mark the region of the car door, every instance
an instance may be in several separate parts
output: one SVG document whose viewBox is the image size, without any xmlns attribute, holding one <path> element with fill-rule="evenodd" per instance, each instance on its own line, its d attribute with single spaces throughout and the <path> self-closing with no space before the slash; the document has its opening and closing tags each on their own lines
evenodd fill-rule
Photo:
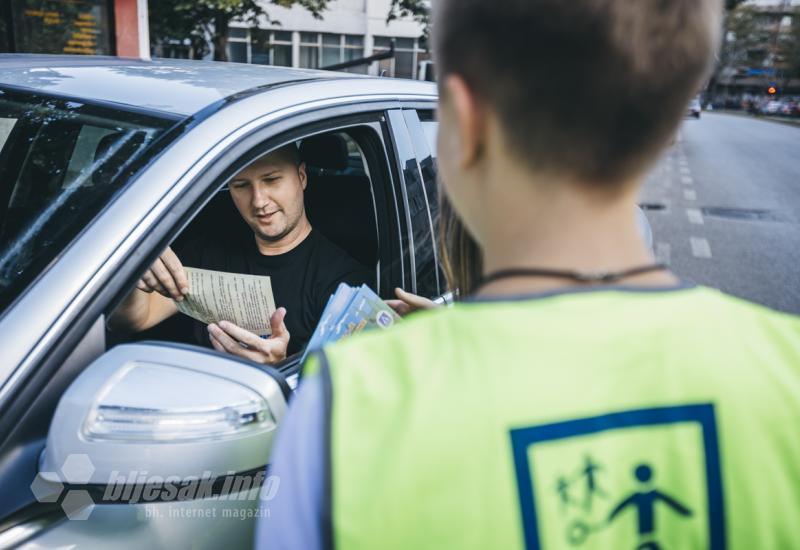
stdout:
<svg viewBox="0 0 800 550">
<path fill-rule="evenodd" d="M 382 235 L 382 294 L 394 286 L 406 286 L 415 280 L 407 244 L 410 238 L 401 183 L 394 175 L 399 173 L 386 113 L 397 103 L 396 96 L 373 94 L 362 100 L 355 94 L 342 95 L 333 83 L 317 83 L 314 96 L 297 109 L 297 90 L 282 89 L 269 98 L 253 96 L 233 104 L 205 120 L 194 120 L 180 140 L 139 173 L 137 179 L 64 253 L 0 322 L 1 346 L 24 346 L 31 338 L 13 339 L 23 333 L 43 327 L 36 340 L 13 365 L 13 376 L 4 380 L 0 400 L 3 412 L 0 424 L 0 482 L 8 489 L 0 519 L 13 522 L 36 506 L 29 488 L 57 401 L 77 375 L 105 351 L 104 320 L 179 229 L 185 227 L 199 208 L 210 199 L 219 184 L 250 156 L 306 135 L 355 124 L 374 133 L 377 158 L 383 155 L 385 166 L 375 166 L 375 173 L 387 172 L 384 200 L 387 214 Z M 35 319 L 36 305 L 47 303 L 40 311 L 47 319 Z M 90 250 L 94 254 L 91 266 L 81 262 Z"/>
</svg>

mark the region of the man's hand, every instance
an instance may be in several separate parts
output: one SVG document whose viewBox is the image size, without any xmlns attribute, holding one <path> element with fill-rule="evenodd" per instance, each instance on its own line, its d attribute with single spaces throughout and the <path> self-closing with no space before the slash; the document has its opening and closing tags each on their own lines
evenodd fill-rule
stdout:
<svg viewBox="0 0 800 550">
<path fill-rule="evenodd" d="M 179 311 L 172 299 L 181 301 L 189 291 L 189 282 L 183 266 L 173 251 L 168 247 L 145 273 L 128 295 L 109 318 L 108 327 L 113 330 L 138 332 L 152 327 Z"/>
<path fill-rule="evenodd" d="M 432 309 L 440 306 L 431 300 L 405 291 L 399 288 L 395 288 L 395 293 L 398 298 L 397 300 L 386 300 L 386 304 L 390 306 L 396 313 L 402 317 L 419 310 Z"/>
<path fill-rule="evenodd" d="M 286 358 L 288 344 L 290 339 L 290 335 L 284 323 L 286 308 L 280 308 L 273 313 L 270 321 L 272 333 L 271 338 L 263 339 L 255 334 L 226 321 L 208 325 L 209 336 L 213 347 L 218 351 L 230 353 L 257 363 L 266 364 L 274 364 Z"/>
<path fill-rule="evenodd" d="M 167 298 L 171 298 L 180 302 L 189 291 L 189 285 L 188 278 L 181 262 L 171 248 L 167 247 L 164 251 L 137 283 L 137 288 L 148 293 L 155 291 Z"/>
</svg>

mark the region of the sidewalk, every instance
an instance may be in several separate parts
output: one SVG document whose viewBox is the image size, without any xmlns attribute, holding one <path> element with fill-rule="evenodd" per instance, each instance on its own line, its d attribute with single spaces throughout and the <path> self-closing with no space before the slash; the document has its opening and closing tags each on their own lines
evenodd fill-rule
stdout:
<svg viewBox="0 0 800 550">
<path fill-rule="evenodd" d="M 800 118 L 793 118 L 765 115 L 758 115 L 758 116 L 750 114 L 742 110 L 726 110 L 718 109 L 720 110 L 707 111 L 703 111 L 703 115 L 724 114 L 759 120 L 769 121 L 793 126 L 800 127 Z"/>
</svg>

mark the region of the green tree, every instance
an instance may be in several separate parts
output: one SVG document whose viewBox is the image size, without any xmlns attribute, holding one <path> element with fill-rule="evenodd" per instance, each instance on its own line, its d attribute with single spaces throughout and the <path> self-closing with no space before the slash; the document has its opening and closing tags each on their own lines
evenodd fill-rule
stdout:
<svg viewBox="0 0 800 550">
<path fill-rule="evenodd" d="M 392 0 L 389 13 L 387 17 L 387 23 L 400 18 L 411 17 L 423 26 L 424 30 L 424 34 L 427 38 L 430 26 L 430 18 L 431 0 Z"/>
<path fill-rule="evenodd" d="M 200 59 L 209 53 L 208 41 L 213 44 L 214 60 L 227 61 L 227 47 L 230 23 L 234 21 L 244 21 L 255 26 L 260 17 L 274 24 L 280 23 L 271 20 L 267 12 L 257 0 L 148 0 L 151 42 L 155 46 L 167 44 L 174 40 L 182 42 L 188 39 L 192 58 Z M 270 4 L 287 7 L 297 4 L 307 9 L 316 17 L 320 18 L 328 0 L 270 0 Z"/>
</svg>

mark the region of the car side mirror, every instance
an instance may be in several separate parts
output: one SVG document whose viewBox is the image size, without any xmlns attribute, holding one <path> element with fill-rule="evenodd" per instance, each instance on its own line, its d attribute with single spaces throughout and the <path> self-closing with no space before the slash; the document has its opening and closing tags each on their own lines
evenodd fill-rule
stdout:
<svg viewBox="0 0 800 550">
<path fill-rule="evenodd" d="M 94 504 L 135 495 L 140 503 L 149 500 L 141 491 L 127 490 L 129 486 L 155 486 L 150 492 L 153 501 L 205 499 L 212 495 L 180 490 L 201 479 L 208 479 L 206 485 L 216 498 L 225 490 L 226 478 L 244 475 L 259 477 L 258 486 L 249 482 L 247 488 L 255 495 L 250 506 L 255 509 L 258 504 L 258 490 L 264 482 L 264 472 L 277 428 L 286 410 L 289 388 L 276 370 L 251 364 L 235 358 L 197 347 L 155 343 L 138 343 L 115 347 L 97 359 L 77 377 L 62 397 L 54 414 L 40 466 L 40 477 L 52 486 L 93 488 Z"/>
</svg>

